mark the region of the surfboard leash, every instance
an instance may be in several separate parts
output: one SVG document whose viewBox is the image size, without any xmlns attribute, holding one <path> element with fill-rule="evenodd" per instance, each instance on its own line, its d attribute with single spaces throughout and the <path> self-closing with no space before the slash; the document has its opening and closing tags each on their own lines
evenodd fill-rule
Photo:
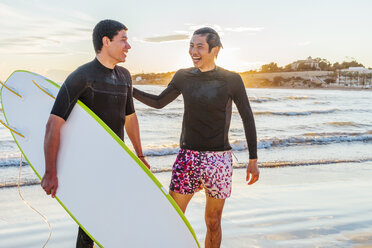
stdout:
<svg viewBox="0 0 372 248">
<path fill-rule="evenodd" d="M 50 223 L 48 219 L 40 212 L 35 208 L 27 201 L 24 198 L 21 192 L 20 188 L 21 174 L 23 158 L 22 153 L 21 153 L 19 170 L 17 186 L 18 193 L 20 197 L 24 203 L 26 205 L 31 209 L 41 216 L 43 220 L 48 226 L 49 230 L 49 234 L 48 238 L 42 247 L 45 248 L 49 241 L 51 237 L 52 233 L 52 228 Z M 25 138 L 25 136 L 20 133 L 6 124 L 1 120 L 0 119 L 0 123 L 4 125 L 7 129 L 23 138 Z M 14 90 L 5 85 L 4 83 L 0 81 L 0 84 L 5 88 L 14 94 L 21 98 L 23 97 Z M 54 98 L 53 96 L 43 89 L 37 84 L 33 81 L 36 86 L 44 92 L 50 96 Z"/>
<path fill-rule="evenodd" d="M 43 214 L 33 207 L 30 203 L 26 201 L 22 195 L 20 188 L 20 183 L 22 166 L 23 158 L 22 154 L 21 153 L 20 162 L 18 178 L 18 182 L 17 185 L 18 193 L 20 197 L 25 204 L 26 205 L 38 214 L 40 215 L 43 220 L 48 226 L 49 230 L 49 234 L 48 238 L 42 247 L 45 248 L 51 237 L 52 233 L 52 229 L 51 225 L 49 221 Z"/>
</svg>

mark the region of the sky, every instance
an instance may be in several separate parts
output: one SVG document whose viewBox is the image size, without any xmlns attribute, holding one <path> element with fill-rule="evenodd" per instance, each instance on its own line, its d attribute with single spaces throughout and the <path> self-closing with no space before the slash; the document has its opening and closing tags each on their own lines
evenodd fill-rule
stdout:
<svg viewBox="0 0 372 248">
<path fill-rule="evenodd" d="M 90 61 L 95 57 L 91 37 L 95 24 L 104 19 L 113 19 L 121 22 L 128 27 L 129 42 L 132 47 L 124 64 L 120 64 L 128 69 L 132 74 L 141 73 L 175 71 L 179 69 L 192 66 L 192 62 L 188 54 L 189 41 L 193 31 L 200 27 L 209 26 L 219 32 L 224 47 L 221 51 L 217 60 L 217 65 L 236 71 L 246 71 L 252 69 L 259 69 L 262 64 L 276 62 L 280 67 L 300 59 L 304 59 L 308 56 L 326 58 L 332 63 L 336 62 L 349 61 L 354 59 L 368 67 L 372 67 L 372 34 L 371 30 L 372 16 L 372 1 L 368 0 L 306 0 L 268 0 L 264 1 L 238 0 L 225 1 L 191 0 L 187 1 L 153 0 L 118 1 L 110 0 L 101 1 L 53 0 L 0 0 L 0 80 L 4 81 L 15 70 L 28 70 L 48 77 L 57 82 L 62 82 L 67 75 L 81 65 Z"/>
</svg>

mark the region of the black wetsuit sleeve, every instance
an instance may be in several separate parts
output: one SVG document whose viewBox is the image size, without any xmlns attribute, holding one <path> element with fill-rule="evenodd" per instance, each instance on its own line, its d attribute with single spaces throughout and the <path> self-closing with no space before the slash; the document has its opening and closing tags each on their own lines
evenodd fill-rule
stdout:
<svg viewBox="0 0 372 248">
<path fill-rule="evenodd" d="M 176 86 L 175 79 L 175 75 L 172 80 L 169 84 L 167 88 L 159 95 L 155 95 L 144 92 L 134 88 L 133 93 L 133 97 L 143 103 L 151 107 L 159 109 L 162 108 L 167 105 L 174 100 L 181 94 L 179 90 L 178 90 Z"/>
<path fill-rule="evenodd" d="M 257 159 L 257 139 L 255 123 L 253 113 L 251 109 L 250 105 L 243 82 L 240 75 L 236 74 L 232 83 L 232 88 L 233 100 L 236 105 L 243 122 L 249 153 L 249 159 Z"/>
<path fill-rule="evenodd" d="M 87 82 L 84 78 L 83 74 L 79 71 L 75 71 L 69 75 L 61 87 L 59 91 L 52 109 L 51 114 L 56 115 L 66 120 L 70 114 L 78 99 L 87 87 Z"/>
<path fill-rule="evenodd" d="M 133 88 L 132 84 L 132 80 L 130 75 L 128 71 L 128 76 L 130 83 L 128 92 L 127 96 L 126 109 L 125 114 L 128 115 L 135 113 L 135 110 L 133 100 L 133 92 L 132 88 Z"/>
</svg>

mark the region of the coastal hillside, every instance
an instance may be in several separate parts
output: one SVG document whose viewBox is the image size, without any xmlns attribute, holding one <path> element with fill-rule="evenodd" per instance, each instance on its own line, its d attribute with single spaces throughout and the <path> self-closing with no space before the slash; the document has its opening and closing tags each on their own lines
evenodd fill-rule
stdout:
<svg viewBox="0 0 372 248">
<path fill-rule="evenodd" d="M 326 59 L 308 57 L 306 60 L 298 60 L 282 67 L 273 62 L 261 66 L 260 70 L 252 70 L 244 72 L 239 72 L 246 87 L 249 88 L 323 88 L 372 88 L 372 69 L 366 68 L 361 64 L 356 61 L 345 62 L 332 64 Z M 176 71 L 163 73 L 146 73 L 136 74 L 132 76 L 134 84 L 141 85 L 167 85 L 171 80 Z"/>
</svg>

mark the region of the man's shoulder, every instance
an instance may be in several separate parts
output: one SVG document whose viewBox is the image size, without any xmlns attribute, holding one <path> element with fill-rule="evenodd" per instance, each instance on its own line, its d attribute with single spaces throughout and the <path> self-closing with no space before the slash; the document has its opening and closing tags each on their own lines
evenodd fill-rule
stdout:
<svg viewBox="0 0 372 248">
<path fill-rule="evenodd" d="M 117 71 L 126 75 L 130 75 L 130 74 L 129 70 L 122 66 L 116 65 L 115 67 L 115 71 L 116 69 Z"/>
<path fill-rule="evenodd" d="M 184 68 L 180 69 L 175 73 L 174 77 L 178 77 L 176 78 L 182 77 L 182 78 L 184 77 L 195 76 L 199 74 L 199 69 L 195 67 L 191 67 L 187 68 Z"/>
<path fill-rule="evenodd" d="M 221 67 L 218 67 L 219 74 L 224 77 L 228 79 L 235 79 L 240 77 L 240 76 L 237 72 L 231 71 Z"/>
<path fill-rule="evenodd" d="M 131 75 L 129 71 L 129 70 L 124 67 L 116 65 L 114 70 L 119 74 L 121 75 L 121 79 L 122 77 L 125 81 L 125 84 L 129 85 L 131 88 L 132 84 L 132 80 Z"/>
<path fill-rule="evenodd" d="M 79 78 L 81 79 L 85 77 L 87 73 L 90 69 L 93 69 L 93 66 L 92 61 L 87 63 L 86 63 L 82 65 L 77 68 L 70 74 L 66 80 L 70 78 Z"/>
<path fill-rule="evenodd" d="M 192 73 L 195 68 L 193 67 L 189 67 L 191 68 L 182 68 L 176 71 L 176 74 L 182 75 L 185 74 Z"/>
</svg>

